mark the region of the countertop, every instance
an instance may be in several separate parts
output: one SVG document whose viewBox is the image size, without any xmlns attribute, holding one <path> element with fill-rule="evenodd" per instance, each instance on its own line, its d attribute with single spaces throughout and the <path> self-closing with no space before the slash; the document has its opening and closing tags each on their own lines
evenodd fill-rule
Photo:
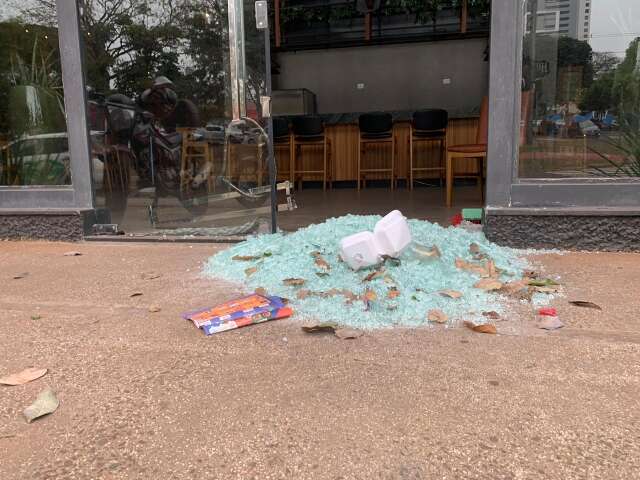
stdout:
<svg viewBox="0 0 640 480">
<path fill-rule="evenodd" d="M 326 125 L 340 125 L 357 124 L 359 116 L 365 112 L 350 112 L 348 113 L 319 114 L 318 116 L 321 117 Z M 479 107 L 473 109 L 465 110 L 449 111 L 449 119 L 456 119 L 475 118 L 479 117 Z M 405 111 L 389 111 L 384 113 L 391 113 L 394 122 L 407 122 L 411 120 L 414 110 L 407 110 Z M 292 116 L 284 116 L 288 118 Z"/>
</svg>

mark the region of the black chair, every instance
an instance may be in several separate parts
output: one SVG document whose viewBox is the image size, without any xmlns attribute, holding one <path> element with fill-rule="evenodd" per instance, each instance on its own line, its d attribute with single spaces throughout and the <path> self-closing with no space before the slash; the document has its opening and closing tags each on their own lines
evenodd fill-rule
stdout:
<svg viewBox="0 0 640 480">
<path fill-rule="evenodd" d="M 390 178 L 391 190 L 395 188 L 396 179 L 395 174 L 395 137 L 393 133 L 393 120 L 391 114 L 387 113 L 370 113 L 359 116 L 359 137 L 358 160 L 357 187 L 360 191 L 362 181 L 363 187 L 366 187 L 366 173 L 372 173 L 378 175 L 388 173 Z M 380 167 L 363 168 L 365 154 L 367 145 L 372 144 L 386 144 L 388 143 L 391 147 L 390 165 Z"/>
<path fill-rule="evenodd" d="M 289 127 L 289 121 L 284 117 L 275 117 L 272 119 L 273 123 L 273 134 L 274 150 L 276 153 L 277 173 L 279 178 L 284 178 L 292 180 L 292 166 L 294 161 L 293 152 L 293 137 Z M 288 153 L 285 161 L 279 162 L 277 154 L 278 149 L 286 149 Z"/>
<path fill-rule="evenodd" d="M 410 189 L 412 190 L 414 186 L 414 172 L 420 172 L 439 171 L 441 185 L 445 171 L 445 163 L 447 148 L 447 141 L 448 111 L 440 109 L 429 109 L 415 112 L 412 119 L 409 140 L 410 157 L 409 168 L 409 175 Z M 417 167 L 414 162 L 414 145 L 422 143 L 429 143 L 432 142 L 438 142 L 440 149 L 439 163 L 437 167 L 429 166 Z"/>
<path fill-rule="evenodd" d="M 302 185 L 305 175 L 322 175 L 323 190 L 326 190 L 327 183 L 331 184 L 329 166 L 330 143 L 325 131 L 322 119 L 317 116 L 303 116 L 293 118 L 292 122 L 293 136 L 293 160 L 291 166 L 291 180 L 294 184 L 297 179 L 299 182 L 299 189 L 302 190 Z M 323 160 L 322 169 L 317 169 L 306 167 L 304 160 L 300 169 L 298 168 L 299 154 L 302 154 L 304 147 L 322 147 Z"/>
</svg>

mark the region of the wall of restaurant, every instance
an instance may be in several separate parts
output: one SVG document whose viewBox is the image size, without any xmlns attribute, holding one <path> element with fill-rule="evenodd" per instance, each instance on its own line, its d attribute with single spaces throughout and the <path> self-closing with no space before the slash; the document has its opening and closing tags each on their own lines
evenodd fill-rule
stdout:
<svg viewBox="0 0 640 480">
<path fill-rule="evenodd" d="M 482 98 L 488 91 L 488 38 L 475 39 L 331 49 L 279 53 L 276 57 L 280 73 L 274 76 L 274 88 L 281 89 L 307 88 L 316 94 L 319 113 L 357 112 L 383 110 L 411 110 L 423 108 L 443 108 L 452 112 L 465 112 L 478 107 Z"/>
</svg>

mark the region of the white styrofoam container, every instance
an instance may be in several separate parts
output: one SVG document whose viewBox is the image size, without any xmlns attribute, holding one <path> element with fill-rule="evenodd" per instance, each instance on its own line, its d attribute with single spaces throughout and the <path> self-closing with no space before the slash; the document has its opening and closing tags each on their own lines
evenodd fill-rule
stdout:
<svg viewBox="0 0 640 480">
<path fill-rule="evenodd" d="M 343 238 L 340 243 L 340 256 L 353 270 L 357 270 L 378 264 L 383 260 L 379 252 L 380 248 L 376 241 L 374 234 L 368 231 L 365 231 Z"/>
<path fill-rule="evenodd" d="M 409 246 L 412 240 L 411 234 L 407 220 L 400 211 L 394 210 L 388 214 L 375 225 L 374 230 L 375 240 L 380 249 L 381 254 L 396 258 L 400 256 L 405 249 Z"/>
</svg>

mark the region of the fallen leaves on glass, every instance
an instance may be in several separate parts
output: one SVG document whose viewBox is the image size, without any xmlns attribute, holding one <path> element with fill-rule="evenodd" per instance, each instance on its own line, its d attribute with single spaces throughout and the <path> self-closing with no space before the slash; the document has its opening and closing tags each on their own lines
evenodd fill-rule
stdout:
<svg viewBox="0 0 640 480">
<path fill-rule="evenodd" d="M 434 323 L 444 324 L 448 322 L 448 317 L 445 313 L 440 310 L 436 309 L 433 309 L 428 312 L 427 317 L 428 321 Z"/>
<path fill-rule="evenodd" d="M 460 292 L 455 290 L 453 290 L 447 289 L 449 290 L 445 290 L 438 292 L 441 296 L 450 298 L 454 299 L 458 299 L 464 295 Z"/>
<path fill-rule="evenodd" d="M 490 278 L 486 278 L 488 279 L 483 279 L 474 284 L 475 288 L 487 291 L 491 291 L 500 290 L 503 286 L 502 282 L 498 280 Z"/>
</svg>

